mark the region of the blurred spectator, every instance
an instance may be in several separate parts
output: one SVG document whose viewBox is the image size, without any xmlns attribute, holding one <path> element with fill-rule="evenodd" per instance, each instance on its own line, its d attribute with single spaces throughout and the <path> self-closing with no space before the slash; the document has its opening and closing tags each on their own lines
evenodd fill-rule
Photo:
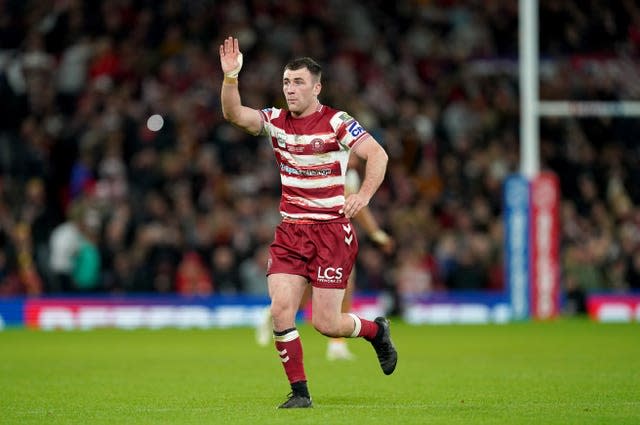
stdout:
<svg viewBox="0 0 640 425">
<path fill-rule="evenodd" d="M 98 247 L 98 237 L 101 225 L 99 214 L 97 210 L 93 209 L 87 209 L 84 214 L 79 223 L 80 236 L 79 243 L 73 258 L 72 280 L 76 290 L 84 292 L 94 291 L 101 289 L 101 259 Z"/>
<path fill-rule="evenodd" d="M 394 274 L 394 281 L 400 295 L 404 297 L 413 297 L 428 294 L 437 289 L 437 270 L 435 270 L 435 264 L 424 248 L 417 244 L 403 247 L 398 252 L 399 261 Z"/>
<path fill-rule="evenodd" d="M 628 283 L 631 289 L 636 291 L 640 291 L 640 250 L 638 250 L 630 257 L 626 259 L 626 274 L 625 279 Z"/>
<path fill-rule="evenodd" d="M 84 209 L 80 202 L 76 202 L 70 207 L 68 219 L 59 225 L 52 231 L 50 239 L 49 255 L 49 265 L 51 272 L 49 279 L 49 292 L 64 292 L 73 291 L 74 287 L 73 282 L 74 258 L 82 241 L 82 237 L 79 225 L 84 213 Z"/>
<path fill-rule="evenodd" d="M 361 244 L 357 266 L 356 281 L 355 287 L 362 291 L 373 292 L 385 290 L 390 286 L 390 277 L 389 268 L 385 263 L 384 255 L 379 249 L 367 244 Z"/>
<path fill-rule="evenodd" d="M 178 267 L 176 278 L 176 290 L 179 294 L 186 295 L 192 295 L 205 296 L 213 294 L 213 286 L 210 274 L 199 255 L 195 252 L 186 252 L 183 257 Z"/>
<path fill-rule="evenodd" d="M 99 250 L 99 236 L 101 229 L 101 218 L 98 210 L 88 205 L 86 199 L 79 199 L 71 205 L 68 220 L 57 226 L 51 233 L 49 252 L 49 265 L 51 272 L 49 279 L 51 286 L 48 290 L 52 292 L 93 291 L 102 289 L 102 262 Z"/>
<path fill-rule="evenodd" d="M 2 246 L 0 249 L 0 295 L 10 296 L 13 295 L 20 295 L 24 293 L 19 280 L 14 270 L 12 254 L 8 245 L 4 240 Z"/>
<path fill-rule="evenodd" d="M 241 289 L 242 293 L 250 295 L 267 295 L 268 291 L 266 274 L 268 257 L 268 245 L 262 245 L 256 249 L 252 256 L 242 261 L 239 267 L 239 275 L 241 283 Z"/>
<path fill-rule="evenodd" d="M 17 270 L 17 275 L 21 288 L 20 293 L 31 296 L 37 296 L 43 294 L 43 281 L 33 260 L 34 256 L 32 242 L 32 236 L 30 227 L 25 223 L 17 223 L 13 230 L 12 236 L 16 250 Z"/>
<path fill-rule="evenodd" d="M 238 273 L 237 259 L 233 250 L 229 245 L 221 245 L 213 249 L 211 256 L 212 279 L 216 288 L 218 293 L 223 294 L 237 294 L 241 289 L 240 277 Z"/>
</svg>

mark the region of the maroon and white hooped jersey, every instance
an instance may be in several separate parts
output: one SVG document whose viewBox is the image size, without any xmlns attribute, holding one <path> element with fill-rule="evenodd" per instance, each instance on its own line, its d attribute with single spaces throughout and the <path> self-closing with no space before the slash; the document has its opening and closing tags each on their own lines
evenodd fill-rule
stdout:
<svg viewBox="0 0 640 425">
<path fill-rule="evenodd" d="M 260 113 L 263 120 L 263 128 L 261 134 L 269 136 L 280 172 L 282 188 L 280 211 L 283 218 L 297 220 L 316 220 L 325 221 L 339 218 L 345 216 L 340 212 L 344 205 L 345 178 L 350 150 L 369 135 L 357 121 L 346 113 L 320 104 L 314 113 L 302 118 L 295 118 L 286 110 L 275 108 L 263 109 Z"/>
</svg>

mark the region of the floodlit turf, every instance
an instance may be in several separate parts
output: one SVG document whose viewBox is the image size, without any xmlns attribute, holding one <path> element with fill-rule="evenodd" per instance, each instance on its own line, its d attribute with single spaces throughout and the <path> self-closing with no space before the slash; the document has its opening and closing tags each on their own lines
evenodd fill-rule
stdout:
<svg viewBox="0 0 640 425">
<path fill-rule="evenodd" d="M 580 321 L 478 326 L 410 326 L 394 321 L 391 331 L 399 351 L 399 364 L 393 376 L 382 375 L 370 345 L 361 340 L 349 342 L 358 359 L 354 362 L 330 362 L 325 359 L 325 339 L 306 326 L 299 327 L 304 341 L 307 372 L 315 408 L 281 412 L 274 407 L 285 399 L 289 389 L 275 349 L 256 346 L 252 329 L 131 331 L 109 330 L 82 332 L 46 332 L 11 329 L 0 332 L 0 424 L 253 424 L 367 424 L 640 424 L 640 324 L 609 325 Z"/>
</svg>

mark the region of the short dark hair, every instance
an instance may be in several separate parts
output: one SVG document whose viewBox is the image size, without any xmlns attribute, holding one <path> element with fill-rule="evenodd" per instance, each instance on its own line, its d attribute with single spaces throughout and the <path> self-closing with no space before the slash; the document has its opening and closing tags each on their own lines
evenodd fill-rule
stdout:
<svg viewBox="0 0 640 425">
<path fill-rule="evenodd" d="M 297 70 L 307 68 L 312 75 L 316 77 L 320 80 L 322 71 L 322 66 L 313 59 L 309 57 L 301 57 L 289 61 L 285 66 L 284 70 Z"/>
</svg>

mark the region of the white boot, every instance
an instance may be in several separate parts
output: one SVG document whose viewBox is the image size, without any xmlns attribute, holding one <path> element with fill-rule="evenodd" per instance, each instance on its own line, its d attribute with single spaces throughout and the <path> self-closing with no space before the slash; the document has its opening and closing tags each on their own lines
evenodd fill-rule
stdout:
<svg viewBox="0 0 640 425">
<path fill-rule="evenodd" d="M 356 357 L 349 351 L 347 344 L 345 340 L 340 338 L 336 339 L 333 338 L 329 340 L 327 351 L 327 359 L 331 361 L 338 360 L 352 360 Z"/>
</svg>

